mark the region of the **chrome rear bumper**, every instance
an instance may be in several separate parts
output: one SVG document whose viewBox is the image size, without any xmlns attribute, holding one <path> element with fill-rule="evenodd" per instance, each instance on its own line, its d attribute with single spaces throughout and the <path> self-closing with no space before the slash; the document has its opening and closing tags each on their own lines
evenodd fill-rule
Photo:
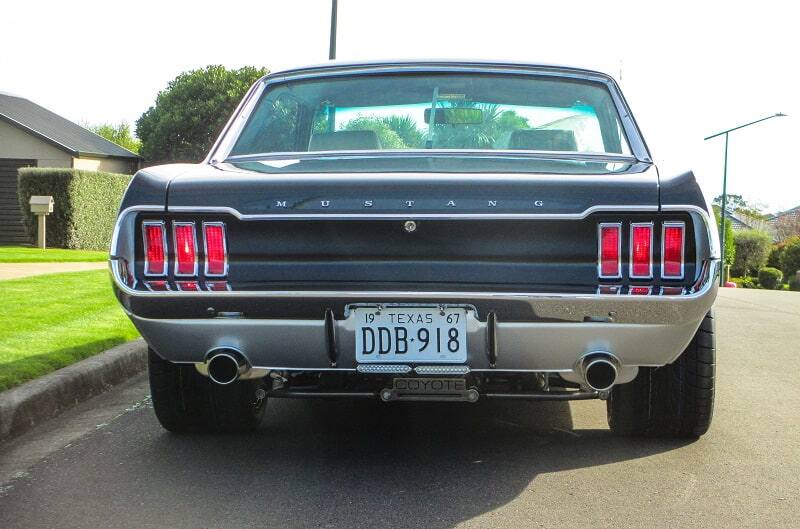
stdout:
<svg viewBox="0 0 800 529">
<path fill-rule="evenodd" d="M 466 306 L 477 299 L 526 301 L 536 316 L 535 321 L 497 321 L 473 310 L 468 321 L 468 366 L 471 371 L 517 371 L 558 372 L 568 380 L 579 381 L 578 364 L 585 355 L 599 351 L 610 352 L 620 363 L 619 383 L 633 379 L 639 366 L 657 366 L 670 363 L 683 351 L 712 305 L 717 293 L 716 277 L 719 261 L 706 262 L 702 276 L 688 294 L 673 296 L 538 294 L 447 293 L 431 292 L 329 292 L 324 294 L 337 299 L 374 299 L 376 303 L 435 303 L 442 299 L 457 299 Z M 355 371 L 355 322 L 346 312 L 344 319 L 333 320 L 317 319 L 261 319 L 242 317 L 224 317 L 185 319 L 150 319 L 128 314 L 140 333 L 160 356 L 173 362 L 202 363 L 212 349 L 229 348 L 242 352 L 257 374 L 271 370 L 338 370 Z M 268 303 L 272 292 L 251 292 Z M 494 343 L 490 345 L 490 326 L 493 326 Z"/>
</svg>

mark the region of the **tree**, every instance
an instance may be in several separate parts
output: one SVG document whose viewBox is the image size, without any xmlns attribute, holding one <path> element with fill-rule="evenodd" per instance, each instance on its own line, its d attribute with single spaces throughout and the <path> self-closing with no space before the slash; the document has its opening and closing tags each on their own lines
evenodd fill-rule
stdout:
<svg viewBox="0 0 800 529">
<path fill-rule="evenodd" d="M 724 230 L 725 247 L 723 251 L 724 255 L 724 265 L 728 266 L 732 266 L 734 262 L 736 253 L 736 248 L 734 240 L 734 234 L 730 219 L 726 218 L 725 221 L 725 232 Z M 714 208 L 717 226 L 719 226 L 721 222 L 719 208 Z"/>
<path fill-rule="evenodd" d="M 766 265 L 771 246 L 771 238 L 767 233 L 756 230 L 744 230 L 736 233 L 734 239 L 736 250 L 734 263 L 732 269 L 733 275 L 744 277 L 756 272 Z"/>
<path fill-rule="evenodd" d="M 141 146 L 141 141 L 132 135 L 130 126 L 126 121 L 122 121 L 117 124 L 105 123 L 94 125 L 85 124 L 84 127 L 98 135 L 134 153 L 138 154 Z"/>
<path fill-rule="evenodd" d="M 229 70 L 219 64 L 182 73 L 170 82 L 166 88 L 158 93 L 155 105 L 149 108 L 136 122 L 136 134 L 141 140 L 141 154 L 146 160 L 162 162 L 185 161 L 196 162 L 205 156 L 237 105 L 254 82 L 268 72 L 266 68 L 245 67 L 235 70 Z"/>
<path fill-rule="evenodd" d="M 755 219 L 766 220 L 767 216 L 762 211 L 763 208 L 761 204 L 749 202 L 744 199 L 742 195 L 736 194 L 726 194 L 727 209 L 739 212 Z M 720 206 L 722 202 L 722 194 L 714 198 L 713 203 L 715 205 Z"/>
<path fill-rule="evenodd" d="M 343 125 L 342 130 L 352 131 L 363 130 L 369 130 L 374 131 L 377 135 L 382 149 L 398 149 L 417 148 L 416 144 L 408 144 L 405 140 L 391 125 L 387 117 L 364 116 L 352 119 Z"/>
<path fill-rule="evenodd" d="M 800 236 L 794 237 L 786 241 L 783 251 L 780 257 L 780 267 L 783 272 L 785 278 L 789 280 L 795 278 L 797 272 L 800 271 Z"/>
</svg>

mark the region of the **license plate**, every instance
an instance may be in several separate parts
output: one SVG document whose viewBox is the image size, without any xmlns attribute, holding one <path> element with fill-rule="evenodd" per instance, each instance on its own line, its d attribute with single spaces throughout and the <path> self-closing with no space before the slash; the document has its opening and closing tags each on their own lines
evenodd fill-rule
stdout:
<svg viewBox="0 0 800 529">
<path fill-rule="evenodd" d="M 361 363 L 425 363 L 429 362 L 466 363 L 467 357 L 466 309 L 461 308 L 448 308 L 444 309 L 417 307 L 384 307 L 380 310 L 373 307 L 359 307 L 354 309 L 356 337 L 356 362 Z"/>
</svg>

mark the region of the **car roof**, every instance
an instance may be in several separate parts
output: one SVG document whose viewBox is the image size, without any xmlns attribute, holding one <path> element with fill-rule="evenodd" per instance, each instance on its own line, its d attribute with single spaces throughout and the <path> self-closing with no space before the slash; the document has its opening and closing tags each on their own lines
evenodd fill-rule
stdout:
<svg viewBox="0 0 800 529">
<path fill-rule="evenodd" d="M 286 69 L 269 73 L 263 78 L 270 79 L 281 77 L 289 77 L 307 74 L 353 70 L 390 69 L 394 67 L 402 69 L 412 69 L 416 67 L 427 69 L 433 69 L 440 67 L 447 69 L 458 68 L 495 69 L 499 71 L 508 70 L 547 71 L 555 73 L 561 72 L 567 74 L 589 77 L 599 77 L 616 84 L 615 80 L 608 74 L 592 69 L 564 65 L 530 62 L 474 59 L 457 60 L 453 59 L 399 59 L 397 60 L 350 61 L 331 61 L 314 65 L 303 66 Z"/>
</svg>

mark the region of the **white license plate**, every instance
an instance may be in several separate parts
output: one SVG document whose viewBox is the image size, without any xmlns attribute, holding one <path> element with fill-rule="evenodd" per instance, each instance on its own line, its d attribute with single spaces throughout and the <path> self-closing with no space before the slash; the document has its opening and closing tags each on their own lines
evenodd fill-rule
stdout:
<svg viewBox="0 0 800 529">
<path fill-rule="evenodd" d="M 430 362 L 463 363 L 467 362 L 467 353 L 466 310 L 462 308 L 447 308 L 441 311 L 437 308 L 415 307 L 384 307 L 380 310 L 373 307 L 359 307 L 354 309 L 356 337 L 356 362 L 361 363 L 425 363 Z"/>
</svg>

